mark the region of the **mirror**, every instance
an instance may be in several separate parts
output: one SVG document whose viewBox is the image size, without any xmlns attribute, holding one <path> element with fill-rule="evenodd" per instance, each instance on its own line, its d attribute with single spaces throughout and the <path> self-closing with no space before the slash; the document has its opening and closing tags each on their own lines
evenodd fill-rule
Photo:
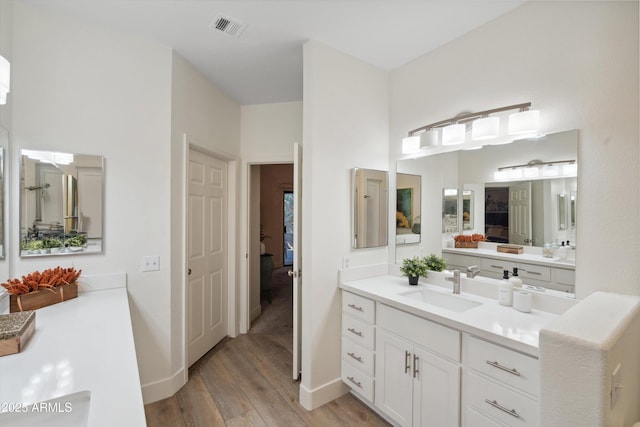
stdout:
<svg viewBox="0 0 640 427">
<path fill-rule="evenodd" d="M 5 259 L 5 250 L 4 252 L 5 244 L 5 204 L 4 202 L 6 186 L 4 174 L 4 147 L 8 147 L 9 141 L 9 135 L 8 131 L 0 126 L 0 259 Z"/>
<path fill-rule="evenodd" d="M 387 171 L 353 168 L 352 174 L 352 248 L 368 248 L 386 246 L 388 242 L 388 184 Z"/>
<path fill-rule="evenodd" d="M 495 172 L 500 168 L 524 165 L 563 160 L 577 160 L 578 130 L 553 133 L 537 140 L 521 140 L 505 145 L 490 145 L 478 150 L 465 150 L 397 161 L 397 173 L 421 174 L 423 182 L 428 183 L 423 186 L 422 223 L 423 252 L 439 252 L 453 231 L 442 233 L 445 228 L 444 213 L 446 209 L 456 207 L 456 213 L 462 210 L 462 219 L 447 225 L 449 230 L 461 229 L 466 233 L 479 233 L 490 234 L 500 238 L 493 241 L 511 242 L 508 229 L 509 189 L 522 195 L 530 186 L 530 213 L 525 221 L 531 228 L 519 244 L 542 246 L 547 242 L 569 240 L 575 243 L 576 229 L 575 211 L 577 192 L 577 178 L 553 178 L 546 173 L 538 179 L 506 181 L 496 182 Z M 565 229 L 559 230 L 558 194 L 568 195 L 568 204 L 564 206 L 566 218 Z M 452 199 L 448 201 L 444 189 L 457 190 L 456 196 L 457 202 Z M 396 263 L 407 255 L 407 251 L 396 249 Z M 468 210 L 469 222 L 464 217 Z"/>
<path fill-rule="evenodd" d="M 473 215 L 474 207 L 474 192 L 471 190 L 462 190 L 462 212 L 463 226 L 463 230 L 472 230 L 474 227 L 474 213 Z"/>
<path fill-rule="evenodd" d="M 401 244 L 416 243 L 420 242 L 421 230 L 421 176 L 409 174 L 397 174 L 396 197 L 396 244 Z"/>
<path fill-rule="evenodd" d="M 567 230 L 567 195 L 563 193 L 557 195 L 557 202 L 558 224 L 558 230 Z"/>
<path fill-rule="evenodd" d="M 459 231 L 458 222 L 458 190 L 456 189 L 445 188 L 443 191 L 443 205 L 442 220 L 443 222 L 442 233 L 455 233 Z"/>
<path fill-rule="evenodd" d="M 21 257 L 52 255 L 101 253 L 103 245 L 103 185 L 104 162 L 101 156 L 30 150 L 22 149 L 21 154 L 20 187 L 20 253 Z"/>
</svg>

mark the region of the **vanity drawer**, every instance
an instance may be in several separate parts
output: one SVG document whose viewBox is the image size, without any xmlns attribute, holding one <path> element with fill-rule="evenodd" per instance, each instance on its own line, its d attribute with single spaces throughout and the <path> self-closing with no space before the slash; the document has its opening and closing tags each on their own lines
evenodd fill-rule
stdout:
<svg viewBox="0 0 640 427">
<path fill-rule="evenodd" d="M 467 269 L 466 268 L 474 265 L 480 267 L 480 258 L 472 256 L 458 254 L 448 253 L 443 253 L 443 258 L 445 258 L 448 271 L 456 268 L 463 271 Z"/>
<path fill-rule="evenodd" d="M 503 427 L 503 425 L 497 422 L 490 418 L 485 414 L 479 412 L 473 408 L 467 407 L 464 416 L 464 427 Z"/>
<path fill-rule="evenodd" d="M 537 398 L 539 379 L 539 364 L 537 359 L 505 348 L 465 334 L 464 338 L 465 352 L 465 363 L 467 367 L 477 372 L 521 390 Z"/>
<path fill-rule="evenodd" d="M 482 271 L 494 273 L 491 277 L 502 278 L 503 276 L 503 270 L 507 270 L 511 272 L 516 265 L 514 262 L 507 261 L 503 260 L 488 258 L 482 258 L 481 267 Z"/>
<path fill-rule="evenodd" d="M 575 271 L 566 269 L 554 268 L 554 283 L 560 284 L 574 286 L 575 282 Z"/>
<path fill-rule="evenodd" d="M 551 280 L 551 267 L 542 266 L 531 264 L 518 263 L 517 268 L 518 266 L 519 272 L 518 270 L 519 275 L 524 282 L 528 279 L 531 279 L 543 281 L 547 281 L 547 282 Z"/>
<path fill-rule="evenodd" d="M 377 309 L 377 327 L 382 328 L 416 343 L 423 347 L 457 362 L 460 361 L 461 340 L 459 331 L 452 329 L 407 313 L 382 304 L 378 304 Z"/>
<path fill-rule="evenodd" d="M 356 367 L 369 376 L 373 377 L 374 371 L 374 354 L 372 350 L 369 350 L 357 344 L 350 338 L 343 337 L 342 342 L 342 360 Z"/>
<path fill-rule="evenodd" d="M 361 320 L 356 319 L 349 316 L 342 316 L 342 337 L 349 339 L 365 348 L 373 350 L 374 348 L 374 339 L 375 335 L 374 326 Z"/>
<path fill-rule="evenodd" d="M 485 414 L 500 421 L 500 422 L 510 426 L 538 426 L 538 404 L 536 400 L 532 399 L 470 372 L 466 376 L 465 390 L 467 397 L 466 403 L 467 407 L 467 414 L 472 410 Z"/>
<path fill-rule="evenodd" d="M 374 323 L 375 309 L 375 305 L 374 301 L 358 295 L 344 291 L 342 293 L 342 307 L 343 313 L 346 313 L 370 323 Z"/>
<path fill-rule="evenodd" d="M 363 397 L 370 402 L 373 402 L 374 398 L 374 381 L 372 377 L 368 376 L 358 369 L 349 363 L 342 363 L 342 381 Z"/>
</svg>

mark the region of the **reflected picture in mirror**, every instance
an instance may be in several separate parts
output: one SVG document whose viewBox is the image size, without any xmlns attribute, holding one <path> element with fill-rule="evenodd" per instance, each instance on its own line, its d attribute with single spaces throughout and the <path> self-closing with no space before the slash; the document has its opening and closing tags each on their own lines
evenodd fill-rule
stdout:
<svg viewBox="0 0 640 427">
<path fill-rule="evenodd" d="M 20 256 L 30 256 L 101 253 L 103 245 L 103 186 L 104 162 L 101 156 L 30 150 L 22 149 L 21 154 L 20 191 Z"/>
<path fill-rule="evenodd" d="M 399 173 L 396 177 L 397 184 L 396 197 L 396 244 L 420 243 L 421 239 L 421 176 L 417 175 Z"/>
<path fill-rule="evenodd" d="M 352 173 L 352 248 L 368 248 L 386 246 L 388 242 L 388 175 L 386 171 L 357 168 L 353 168 Z"/>
</svg>

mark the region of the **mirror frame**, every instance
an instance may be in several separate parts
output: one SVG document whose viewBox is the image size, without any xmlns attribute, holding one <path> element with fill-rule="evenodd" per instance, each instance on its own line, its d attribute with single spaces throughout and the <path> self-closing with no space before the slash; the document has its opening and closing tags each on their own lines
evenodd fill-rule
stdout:
<svg viewBox="0 0 640 427">
<path fill-rule="evenodd" d="M 351 240 L 353 249 L 361 249 L 388 246 L 388 223 L 389 205 L 388 184 L 389 180 L 387 171 L 359 168 L 353 168 L 351 174 L 351 210 L 352 214 L 351 225 Z M 367 243 L 369 239 L 366 236 L 360 239 L 359 232 L 364 233 L 366 226 L 365 201 L 371 196 L 364 194 L 361 199 L 359 194 L 364 193 L 364 185 L 368 175 L 373 177 L 377 177 L 380 184 L 379 195 L 380 205 L 375 213 L 378 218 L 377 230 L 378 234 L 378 238 L 374 244 Z"/>
</svg>

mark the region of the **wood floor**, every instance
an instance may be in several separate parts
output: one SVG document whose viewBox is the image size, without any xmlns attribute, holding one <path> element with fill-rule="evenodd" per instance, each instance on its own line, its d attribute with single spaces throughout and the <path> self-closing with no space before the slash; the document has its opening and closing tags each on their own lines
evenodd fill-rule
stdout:
<svg viewBox="0 0 640 427">
<path fill-rule="evenodd" d="M 299 383 L 291 380 L 292 364 L 292 339 L 290 310 L 291 304 L 290 286 L 285 279 L 274 280 L 272 304 L 263 303 L 263 314 L 252 326 L 251 332 L 233 339 L 226 338 L 190 368 L 188 383 L 172 397 L 144 406 L 148 427 L 163 426 L 177 427 L 184 426 L 388 426 L 385 421 L 349 393 L 313 411 L 307 411 L 298 403 Z M 276 272 L 273 279 L 279 279 Z"/>
</svg>

